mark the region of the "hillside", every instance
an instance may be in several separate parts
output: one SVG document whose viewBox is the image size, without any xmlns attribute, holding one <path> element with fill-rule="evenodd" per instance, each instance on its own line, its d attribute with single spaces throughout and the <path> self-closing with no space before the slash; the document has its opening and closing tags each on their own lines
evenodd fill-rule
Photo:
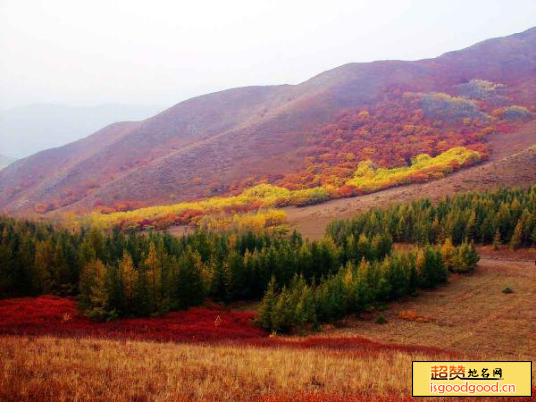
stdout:
<svg viewBox="0 0 536 402">
<path fill-rule="evenodd" d="M 492 153 L 490 160 L 482 164 L 459 171 L 447 177 L 426 183 L 417 183 L 401 187 L 392 188 L 381 192 L 356 197 L 333 200 L 319 205 L 314 205 L 301 208 L 290 207 L 285 209 L 290 225 L 307 237 L 313 239 L 319 239 L 324 236 L 325 228 L 333 219 L 350 217 L 374 207 L 387 205 L 417 200 L 425 196 L 434 201 L 438 201 L 446 195 L 472 191 L 487 191 L 496 189 L 500 187 L 528 187 L 536 183 L 536 122 L 531 122 L 515 132 L 504 135 L 496 134 L 491 136 L 489 143 Z"/>
<path fill-rule="evenodd" d="M 235 194 L 260 182 L 266 182 L 294 190 L 316 187 L 334 188 L 341 197 L 360 193 L 360 185 L 350 186 L 359 163 L 369 161 L 374 167 L 397 168 L 409 165 L 412 159 L 423 153 L 436 156 L 454 147 L 462 147 L 477 152 L 483 160 L 498 151 L 489 146 L 490 138 L 515 132 L 534 117 L 536 102 L 536 27 L 519 34 L 485 41 L 463 50 L 447 53 L 437 58 L 418 61 L 386 61 L 348 64 L 323 73 L 297 85 L 237 88 L 189 99 L 143 122 L 113 124 L 84 139 L 63 147 L 48 150 L 19 161 L 0 173 L 0 209 L 12 213 L 72 210 L 85 211 L 104 206 L 114 208 L 121 203 L 137 206 L 166 204 L 224 194 Z M 412 182 L 424 179 L 412 176 Z"/>
</svg>

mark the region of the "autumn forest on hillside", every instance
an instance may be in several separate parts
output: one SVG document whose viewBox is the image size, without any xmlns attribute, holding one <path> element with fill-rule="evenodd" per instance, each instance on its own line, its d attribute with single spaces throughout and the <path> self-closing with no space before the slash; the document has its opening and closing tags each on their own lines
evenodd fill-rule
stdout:
<svg viewBox="0 0 536 402">
<path fill-rule="evenodd" d="M 506 85 L 477 79 L 454 87 L 454 96 L 441 92 L 421 93 L 404 91 L 398 88 L 390 88 L 372 108 L 341 112 L 335 121 L 303 134 L 306 142 L 296 156 L 305 161 L 305 168 L 287 174 L 250 177 L 225 188 L 226 196 L 208 196 L 202 200 L 139 208 L 140 202 L 133 200 L 122 200 L 106 206 L 97 200 L 95 212 L 74 217 L 71 213 L 54 213 L 55 218 L 76 226 L 87 224 L 107 228 L 119 226 L 123 229 L 162 229 L 172 226 L 184 226 L 226 229 L 230 228 L 255 229 L 277 226 L 286 223 L 285 213 L 277 210 L 288 206 L 301 207 L 340 198 L 357 196 L 411 183 L 421 183 L 444 177 L 458 170 L 486 161 L 492 151 L 488 145 L 488 136 L 494 135 L 506 136 L 534 117 L 534 105 L 522 106 L 514 104 Z M 35 206 L 37 212 L 44 213 L 68 204 Z M 195 177 L 192 182 L 201 184 L 209 178 Z M 61 197 L 67 203 L 71 196 Z"/>
<path fill-rule="evenodd" d="M 490 193 L 471 193 L 447 198 L 437 204 L 424 200 L 366 212 L 352 219 L 333 221 L 322 241 L 304 240 L 297 232 L 237 231 L 220 232 L 200 230 L 180 238 L 161 232 L 141 233 L 120 231 L 118 227 L 110 231 L 87 227 L 77 231 L 47 224 L 3 218 L 0 223 L 0 256 L 4 262 L 0 272 L 0 293 L 5 297 L 46 294 L 76 297 L 80 310 L 90 318 L 100 321 L 126 317 L 159 315 L 200 305 L 209 300 L 216 302 L 260 301 L 257 324 L 268 330 L 280 332 L 314 330 L 320 323 L 335 321 L 349 314 L 364 311 L 369 307 L 414 294 L 420 289 L 434 288 L 447 282 L 449 272 L 464 273 L 473 271 L 479 259 L 473 244 L 507 245 L 514 249 L 536 244 L 536 187 L 525 190 L 501 190 Z M 414 250 L 394 250 L 393 243 L 409 243 L 417 245 Z"/>
<path fill-rule="evenodd" d="M 168 4 L 35 2 L 30 7 L 8 0 L 0 8 L 0 20 L 7 40 L 0 43 L 5 59 L 0 87 L 5 88 L 0 123 L 0 402 L 85 401 L 409 402 L 429 388 L 429 398 L 441 401 L 462 395 L 475 396 L 468 386 L 482 389 L 484 400 L 498 399 L 528 401 L 536 396 L 536 26 L 517 33 L 536 11 L 529 0 L 513 5 L 498 0 L 442 5 L 419 0 L 396 2 L 243 2 L 205 4 L 173 1 Z"/>
</svg>

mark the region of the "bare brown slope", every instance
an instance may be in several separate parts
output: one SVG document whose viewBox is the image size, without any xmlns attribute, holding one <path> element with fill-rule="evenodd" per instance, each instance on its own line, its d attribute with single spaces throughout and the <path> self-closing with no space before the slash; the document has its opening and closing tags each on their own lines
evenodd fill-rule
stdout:
<svg viewBox="0 0 536 402">
<path fill-rule="evenodd" d="M 526 187 L 536 184 L 536 122 L 531 122 L 515 133 L 494 135 L 490 142 L 495 152 L 489 162 L 460 171 L 450 176 L 431 182 L 398 187 L 359 197 L 340 199 L 317 205 L 300 208 L 286 208 L 290 224 L 308 238 L 319 239 L 323 237 L 327 225 L 336 218 L 348 218 L 360 212 L 376 207 L 385 207 L 391 204 L 410 201 L 426 197 L 436 201 L 446 196 L 461 192 L 493 190 L 503 186 L 512 187 Z"/>
<path fill-rule="evenodd" d="M 54 204 L 54 208 L 87 209 L 98 203 L 110 204 L 118 200 L 136 200 L 147 204 L 166 203 L 225 192 L 231 183 L 256 174 L 263 175 L 285 173 L 301 166 L 304 162 L 294 154 L 303 146 L 304 136 L 308 130 L 330 121 L 339 113 L 348 108 L 366 107 L 373 104 L 391 88 L 415 91 L 447 90 L 472 78 L 481 78 L 508 84 L 515 98 L 534 100 L 534 91 L 526 90 L 536 87 L 536 28 L 523 33 L 484 42 L 461 51 L 446 54 L 438 58 L 416 62 L 386 61 L 370 63 L 349 64 L 323 73 L 299 85 L 238 88 L 190 99 L 142 122 L 113 128 L 123 134 L 108 136 L 108 128 L 83 141 L 32 156 L 0 172 L 0 209 L 10 212 L 26 211 L 38 204 Z"/>
<path fill-rule="evenodd" d="M 118 141 L 139 126 L 139 122 L 122 122 L 112 124 L 88 137 L 62 147 L 42 151 L 30 157 L 19 160 L 4 169 L 0 178 L 0 207 L 4 205 L 11 205 L 11 210 L 26 210 L 34 207 L 43 192 L 53 192 L 58 182 L 73 175 L 73 171 L 80 162 L 100 153 L 104 149 Z M 76 182 L 70 189 L 59 188 L 55 191 L 63 191 L 62 198 L 68 201 L 68 193 L 76 191 Z"/>
</svg>

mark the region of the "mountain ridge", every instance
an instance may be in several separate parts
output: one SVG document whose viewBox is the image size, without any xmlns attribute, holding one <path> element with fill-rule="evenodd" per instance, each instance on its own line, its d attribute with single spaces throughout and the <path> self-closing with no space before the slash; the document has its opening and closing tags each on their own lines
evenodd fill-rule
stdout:
<svg viewBox="0 0 536 402">
<path fill-rule="evenodd" d="M 10 164 L 14 162 L 17 159 L 15 158 L 1 154 L 0 155 L 0 170 L 6 167 Z"/>
<path fill-rule="evenodd" d="M 48 103 L 37 103 L 29 105 L 0 110 L 0 151 L 6 154 L 19 157 L 30 156 L 40 151 L 64 145 L 85 137 L 99 130 L 109 124 L 119 121 L 134 121 L 154 115 L 161 107 L 146 105 L 122 104 L 103 104 L 91 106 L 77 106 Z"/>
<path fill-rule="evenodd" d="M 29 211 L 41 203 L 40 210 L 63 209 L 89 210 L 99 205 L 111 205 L 120 201 L 134 201 L 143 206 L 194 199 L 227 193 L 248 178 L 276 177 L 305 168 L 304 158 L 299 154 L 307 145 L 308 138 L 322 125 L 329 124 L 348 109 L 372 109 L 384 99 L 390 100 L 392 93 L 454 92 L 456 86 L 478 79 L 507 85 L 511 102 L 529 105 L 535 104 L 536 73 L 536 27 L 522 33 L 483 41 L 465 49 L 446 53 L 436 58 L 413 61 L 386 60 L 367 63 L 349 63 L 324 72 L 296 85 L 254 86 L 235 88 L 191 98 L 140 122 L 115 123 L 82 140 L 20 160 L 0 173 L 0 208 L 8 212 Z"/>
</svg>

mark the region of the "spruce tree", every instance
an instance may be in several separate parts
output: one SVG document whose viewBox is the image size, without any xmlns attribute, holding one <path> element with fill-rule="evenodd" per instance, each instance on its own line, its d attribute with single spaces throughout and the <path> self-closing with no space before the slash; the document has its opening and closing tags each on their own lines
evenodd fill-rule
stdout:
<svg viewBox="0 0 536 402">
<path fill-rule="evenodd" d="M 455 247 L 454 247 L 450 238 L 447 238 L 447 239 L 444 243 L 441 248 L 441 253 L 443 262 L 445 266 L 449 271 L 453 271 L 453 268 L 456 251 Z"/>
<path fill-rule="evenodd" d="M 52 253 L 50 241 L 46 240 L 47 241 L 38 241 L 36 244 L 34 264 L 34 270 L 32 273 L 32 287 L 36 293 L 47 293 L 53 290 L 53 283 L 49 268 L 53 263 Z"/>
<path fill-rule="evenodd" d="M 132 312 L 133 310 L 134 295 L 137 278 L 137 271 L 134 266 L 132 259 L 129 253 L 125 250 L 123 254 L 122 258 L 119 264 L 119 274 L 121 282 L 121 286 L 123 293 L 123 308 L 128 312 Z"/>
<path fill-rule="evenodd" d="M 318 330 L 318 325 L 317 314 L 316 312 L 317 308 L 315 304 L 313 292 L 309 286 L 305 286 L 303 290 L 300 301 L 303 304 L 301 320 L 304 323 L 310 324 L 313 330 Z"/>
<path fill-rule="evenodd" d="M 262 327 L 269 330 L 273 329 L 272 316 L 276 300 L 276 282 L 274 277 L 272 277 L 269 283 L 265 294 L 262 300 L 259 310 L 259 322 Z"/>
<path fill-rule="evenodd" d="M 159 255 L 157 253 L 155 242 L 151 242 L 149 246 L 149 250 L 146 258 L 144 263 L 146 268 L 146 273 L 148 281 L 150 298 L 150 302 L 152 306 L 152 309 L 156 310 L 160 308 L 162 299 L 161 288 L 161 268 L 162 262 Z"/>
<path fill-rule="evenodd" d="M 83 270 L 80 286 L 81 293 L 80 298 L 80 305 L 88 317 L 97 320 L 103 320 L 109 317 L 108 304 L 109 297 L 108 278 L 107 268 L 100 260 L 96 259 L 87 263 Z"/>
<path fill-rule="evenodd" d="M 174 294 L 176 295 L 179 308 L 183 309 L 201 304 L 205 297 L 205 288 L 201 274 L 201 266 L 202 264 L 200 256 L 189 249 L 178 261 L 179 266 L 176 287 Z"/>
<path fill-rule="evenodd" d="M 291 303 L 290 296 L 289 292 L 285 286 L 276 298 L 273 308 L 271 316 L 271 329 L 277 331 L 284 332 L 288 332 L 292 327 L 294 323 L 293 317 L 294 317 L 293 311 L 293 307 Z"/>
<path fill-rule="evenodd" d="M 379 301 L 389 301 L 392 297 L 393 291 L 391 279 L 391 264 L 389 259 L 385 259 L 383 262 L 378 264 L 379 277 L 376 294 Z"/>
<path fill-rule="evenodd" d="M 363 258 L 358 267 L 357 278 L 357 307 L 360 311 L 364 309 L 367 305 L 373 301 L 373 294 L 372 290 L 369 284 L 370 272 L 370 264 Z"/>
</svg>

